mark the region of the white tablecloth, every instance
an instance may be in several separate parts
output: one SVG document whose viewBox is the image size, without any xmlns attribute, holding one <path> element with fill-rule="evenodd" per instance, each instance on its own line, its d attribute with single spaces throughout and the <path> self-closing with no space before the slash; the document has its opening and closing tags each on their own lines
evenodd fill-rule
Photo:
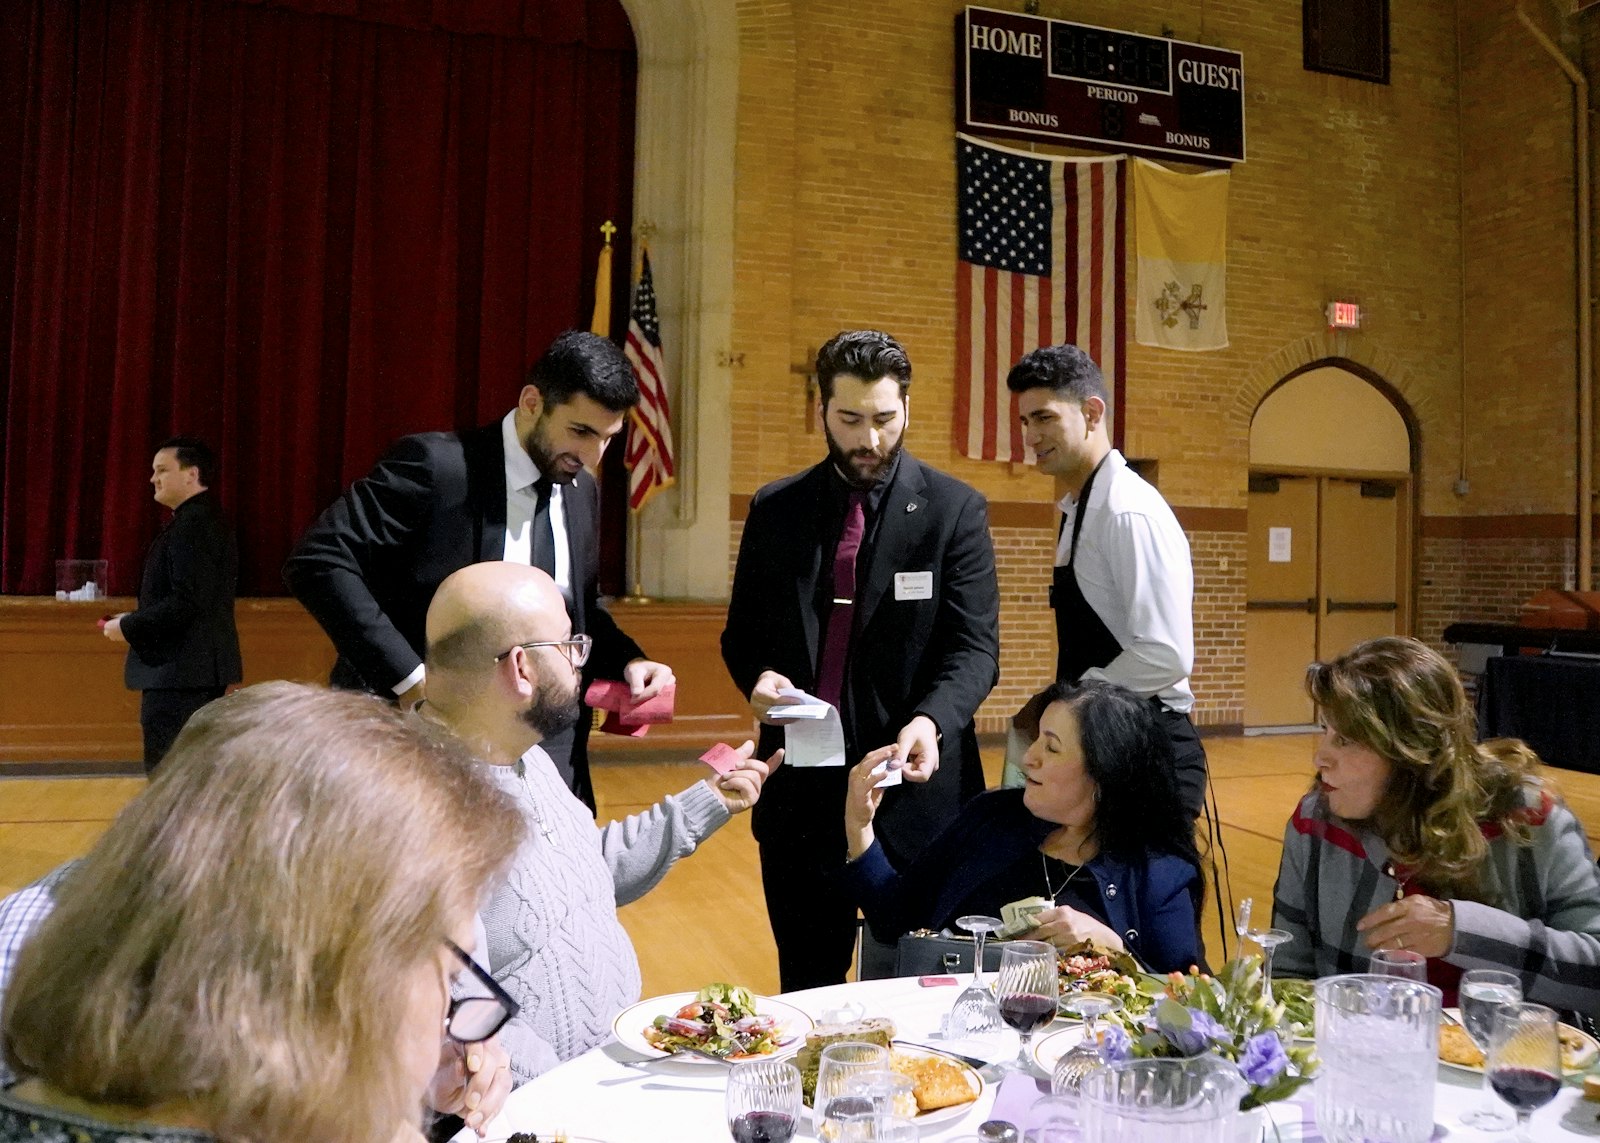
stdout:
<svg viewBox="0 0 1600 1143">
<path fill-rule="evenodd" d="M 515 1091 L 485 1137 L 493 1143 L 516 1131 L 556 1133 L 608 1143 L 721 1143 L 729 1139 L 723 1112 L 725 1070 L 721 1065 L 664 1060 L 651 1061 L 613 1041 L 564 1064 Z M 895 1021 L 898 1038 L 992 1060 L 1015 1057 L 1018 1038 L 1008 1031 L 986 1040 L 946 1041 L 933 1037 L 959 990 L 949 987 L 924 988 L 911 978 L 842 985 L 787 994 L 782 998 L 815 1018 L 848 1005 L 860 1006 L 869 1015 L 887 1015 Z M 1480 1077 L 1440 1066 L 1436 1094 L 1436 1141 L 1446 1137 L 1454 1143 L 1504 1143 L 1510 1136 L 1464 1129 L 1458 1117 L 1482 1098 Z M 1551 1141 L 1600 1137 L 1600 1105 L 1584 1102 L 1572 1080 L 1554 1102 L 1532 1116 L 1533 1139 Z M 1271 1105 L 1282 1143 L 1321 1143 L 1311 1117 L 1309 1085 L 1298 1100 Z M 986 1117 L 993 1100 L 993 1086 L 963 1119 L 923 1133 L 923 1143 L 971 1134 Z M 474 1138 L 469 1131 L 457 1137 L 462 1142 Z"/>
</svg>

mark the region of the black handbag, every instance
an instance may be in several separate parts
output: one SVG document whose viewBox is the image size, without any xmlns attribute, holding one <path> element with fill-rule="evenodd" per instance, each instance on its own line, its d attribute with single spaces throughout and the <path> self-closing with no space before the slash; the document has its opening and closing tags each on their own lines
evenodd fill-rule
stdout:
<svg viewBox="0 0 1600 1143">
<path fill-rule="evenodd" d="M 895 977 L 970 974 L 973 970 L 975 939 L 967 935 L 948 935 L 925 929 L 904 934 L 899 938 L 896 949 Z M 991 937 L 985 941 L 984 958 L 984 972 L 995 972 L 998 968 L 1005 941 Z"/>
</svg>

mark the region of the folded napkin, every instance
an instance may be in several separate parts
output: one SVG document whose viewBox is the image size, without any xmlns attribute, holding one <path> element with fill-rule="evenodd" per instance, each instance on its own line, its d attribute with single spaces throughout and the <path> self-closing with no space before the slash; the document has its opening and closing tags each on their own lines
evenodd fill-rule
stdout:
<svg viewBox="0 0 1600 1143">
<path fill-rule="evenodd" d="M 645 735 L 650 725 L 666 723 L 673 721 L 675 702 L 675 684 L 670 684 L 654 695 L 641 701 L 634 701 L 628 684 L 613 680 L 596 680 L 587 688 L 584 701 L 591 708 L 609 712 L 600 728 L 601 732 L 636 737 Z"/>
<path fill-rule="evenodd" d="M 1043 1096 L 1050 1094 L 1050 1082 L 1019 1072 L 1013 1072 L 1005 1076 L 999 1086 L 989 1118 L 1011 1123 L 1023 1129 L 1030 1123 L 1030 1112 L 1035 1102 Z"/>
</svg>

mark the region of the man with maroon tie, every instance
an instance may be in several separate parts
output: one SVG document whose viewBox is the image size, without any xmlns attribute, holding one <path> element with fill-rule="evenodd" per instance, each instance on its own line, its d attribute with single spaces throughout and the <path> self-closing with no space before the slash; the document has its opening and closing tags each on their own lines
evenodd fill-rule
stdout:
<svg viewBox="0 0 1600 1143">
<path fill-rule="evenodd" d="M 970 486 L 930 468 L 903 450 L 912 369 L 903 348 L 884 332 L 864 330 L 840 333 L 819 351 L 816 368 L 828 457 L 816 466 L 763 487 L 752 499 L 741 542 L 721 651 L 731 676 L 762 723 L 762 753 L 783 745 L 783 730 L 770 712 L 788 701 L 779 691 L 797 687 L 837 706 L 848 764 L 889 743 L 898 744 L 907 782 L 886 791 L 875 825 L 891 860 L 903 869 L 984 783 L 972 718 L 998 678 L 998 591 L 985 499 Z M 783 767 L 769 781 L 752 819 L 784 991 L 842 982 L 849 968 L 856 929 L 855 903 L 834 881 L 846 858 L 843 819 L 847 766 Z"/>
</svg>

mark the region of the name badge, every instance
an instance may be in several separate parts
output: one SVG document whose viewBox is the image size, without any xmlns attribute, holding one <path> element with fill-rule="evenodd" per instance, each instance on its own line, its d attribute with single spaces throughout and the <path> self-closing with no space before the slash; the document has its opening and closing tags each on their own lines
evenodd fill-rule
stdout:
<svg viewBox="0 0 1600 1143">
<path fill-rule="evenodd" d="M 907 601 L 931 599 L 933 594 L 933 575 L 931 571 L 907 572 L 896 573 L 894 579 L 894 596 L 897 601 Z"/>
</svg>

